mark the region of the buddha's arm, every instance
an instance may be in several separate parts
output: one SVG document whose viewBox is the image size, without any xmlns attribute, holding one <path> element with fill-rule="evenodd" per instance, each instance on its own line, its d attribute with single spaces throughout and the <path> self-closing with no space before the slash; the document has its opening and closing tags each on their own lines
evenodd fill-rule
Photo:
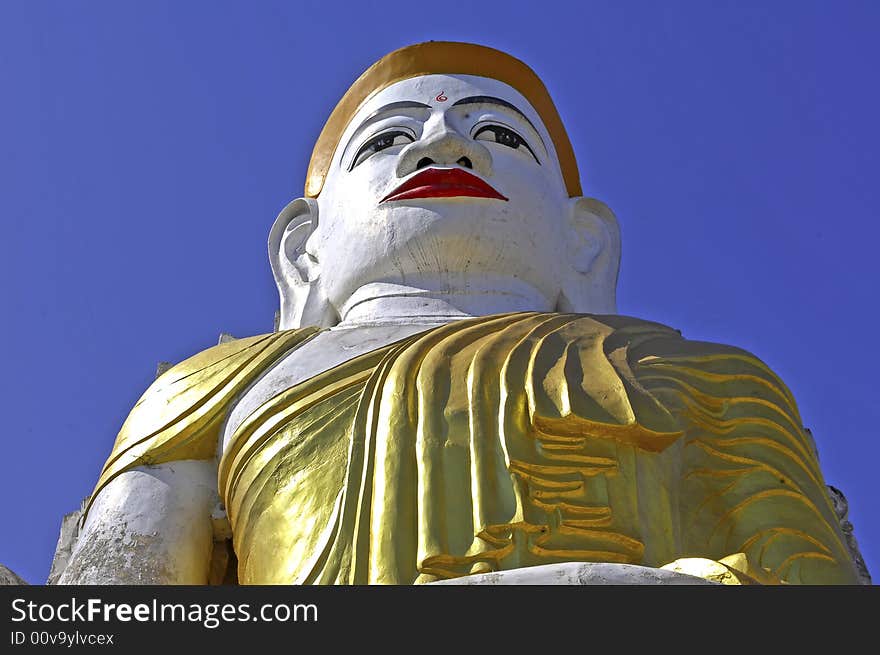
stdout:
<svg viewBox="0 0 880 655">
<path fill-rule="evenodd" d="M 219 429 L 237 394 L 268 366 L 313 331 L 299 330 L 235 340 L 210 348 L 178 364 L 159 377 L 143 395 L 125 421 L 85 510 L 85 518 L 75 551 L 60 583 L 65 584 L 139 583 L 146 584 L 207 583 L 212 557 L 213 538 L 211 512 L 218 505 L 216 452 Z"/>
<path fill-rule="evenodd" d="M 138 466 L 122 473 L 105 485 L 94 499 L 67 568 L 60 580 L 61 584 L 207 584 L 213 544 L 211 512 L 219 501 L 216 490 L 216 463 L 212 460 L 187 460 L 148 466 Z"/>
</svg>

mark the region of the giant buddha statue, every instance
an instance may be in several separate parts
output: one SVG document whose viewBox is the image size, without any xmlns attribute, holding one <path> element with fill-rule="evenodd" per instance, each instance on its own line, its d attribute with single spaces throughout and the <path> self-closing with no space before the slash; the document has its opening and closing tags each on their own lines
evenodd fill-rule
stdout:
<svg viewBox="0 0 880 655">
<path fill-rule="evenodd" d="M 573 562 L 630 565 L 745 583 L 845 584 L 858 582 L 858 572 L 795 401 L 786 386 L 760 359 L 736 347 L 686 340 L 675 328 L 615 313 L 620 244 L 617 219 L 603 203 L 583 196 L 575 156 L 559 114 L 541 80 L 521 61 L 494 49 L 463 43 L 427 42 L 392 52 L 364 72 L 333 110 L 314 147 L 303 194 L 282 210 L 269 235 L 269 256 L 281 299 L 276 332 L 223 341 L 160 375 L 131 411 L 86 505 L 79 538 L 62 583 L 421 584 Z"/>
</svg>

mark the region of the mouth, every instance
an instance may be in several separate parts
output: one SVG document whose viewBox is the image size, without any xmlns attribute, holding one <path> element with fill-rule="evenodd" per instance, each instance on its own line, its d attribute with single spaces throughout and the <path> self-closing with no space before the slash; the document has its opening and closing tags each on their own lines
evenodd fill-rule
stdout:
<svg viewBox="0 0 880 655">
<path fill-rule="evenodd" d="M 474 197 L 509 200 L 491 186 L 476 176 L 460 168 L 427 168 L 404 182 L 383 198 L 380 202 L 425 198 Z"/>
</svg>

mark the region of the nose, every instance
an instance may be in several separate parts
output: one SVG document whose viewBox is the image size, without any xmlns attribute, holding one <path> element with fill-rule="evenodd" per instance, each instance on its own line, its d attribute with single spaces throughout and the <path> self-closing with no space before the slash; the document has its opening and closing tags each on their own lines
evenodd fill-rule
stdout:
<svg viewBox="0 0 880 655">
<path fill-rule="evenodd" d="M 426 122 L 422 137 L 405 148 L 401 151 L 396 171 L 398 177 L 402 178 L 418 170 L 432 165 L 445 166 L 457 165 L 471 170 L 485 177 L 490 176 L 492 171 L 492 163 L 490 151 L 478 142 L 465 136 L 448 124 L 443 116 L 436 116 Z"/>
</svg>

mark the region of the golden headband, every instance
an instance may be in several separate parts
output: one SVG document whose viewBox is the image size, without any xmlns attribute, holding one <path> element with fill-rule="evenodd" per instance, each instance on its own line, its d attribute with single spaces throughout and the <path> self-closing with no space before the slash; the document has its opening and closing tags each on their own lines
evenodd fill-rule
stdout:
<svg viewBox="0 0 880 655">
<path fill-rule="evenodd" d="M 486 77 L 502 82 L 515 89 L 527 99 L 541 118 L 553 142 L 569 196 L 576 197 L 582 195 L 577 165 L 573 149 L 559 115 L 546 88 L 538 77 L 526 64 L 507 54 L 488 47 L 465 43 L 432 41 L 405 47 L 388 54 L 364 72 L 353 84 L 335 107 L 319 136 L 312 154 L 307 173 L 305 189 L 305 197 L 317 197 L 321 190 L 334 153 L 343 132 L 362 104 L 372 95 L 401 80 L 428 74 L 459 74 Z"/>
</svg>

